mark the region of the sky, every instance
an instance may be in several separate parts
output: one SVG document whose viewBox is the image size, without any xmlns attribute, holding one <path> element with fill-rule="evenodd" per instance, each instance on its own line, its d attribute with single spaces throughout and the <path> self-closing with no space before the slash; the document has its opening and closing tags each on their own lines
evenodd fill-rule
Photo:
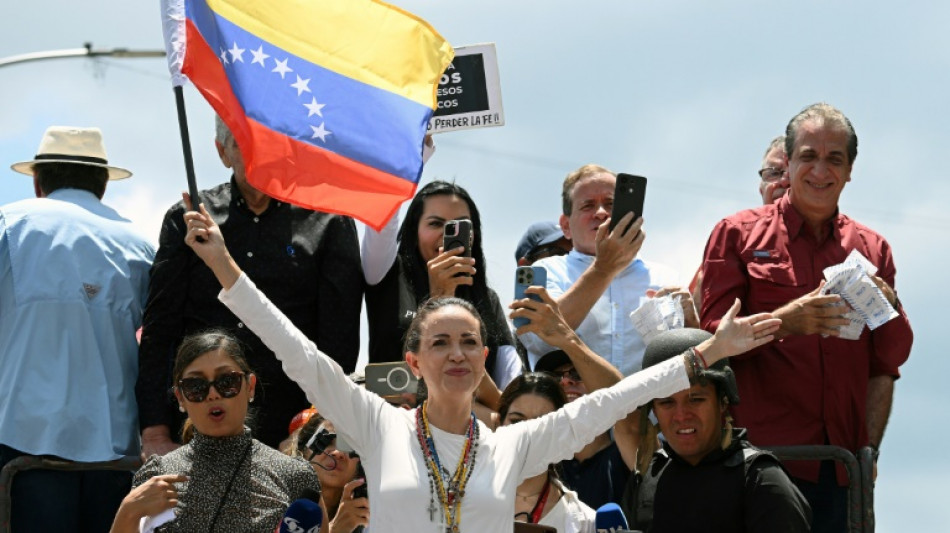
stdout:
<svg viewBox="0 0 950 533">
<path fill-rule="evenodd" d="M 756 172 L 767 144 L 802 107 L 823 100 L 837 106 L 852 120 L 859 138 L 859 155 L 839 209 L 883 234 L 892 246 L 898 271 L 896 287 L 915 330 L 914 348 L 897 384 L 893 413 L 882 448 L 876 492 L 877 531 L 937 531 L 950 524 L 950 509 L 941 498 L 950 470 L 946 382 L 950 364 L 939 352 L 940 310 L 948 291 L 938 274 L 950 260 L 950 217 L 945 208 L 950 187 L 942 155 L 950 144 L 947 98 L 950 74 L 950 4 L 937 1 L 886 2 L 644 1 L 571 2 L 556 0 L 453 2 L 402 0 L 395 4 L 426 19 L 453 45 L 496 42 L 506 122 L 503 127 L 438 134 L 436 154 L 424 170 L 423 183 L 436 178 L 453 180 L 469 190 L 481 211 L 489 281 L 504 301 L 511 300 L 516 242 L 528 224 L 560 215 L 560 183 L 568 172 L 588 162 L 649 177 L 642 256 L 678 268 L 685 282 L 698 265 L 709 231 L 720 218 L 759 203 Z M 0 205 L 34 195 L 30 178 L 3 169 L 34 155 L 43 131 L 50 125 L 98 126 L 103 130 L 110 161 L 133 170 L 134 178 L 110 184 L 105 200 L 157 241 L 161 218 L 186 186 L 173 96 L 164 60 L 68 59 L 0 67 Z M 0 58 L 32 52 L 80 47 L 90 41 L 97 48 L 162 49 L 159 2 L 33 0 L 4 3 Z M 185 95 L 199 188 L 208 188 L 229 179 L 213 148 L 213 114 L 191 86 Z"/>
</svg>

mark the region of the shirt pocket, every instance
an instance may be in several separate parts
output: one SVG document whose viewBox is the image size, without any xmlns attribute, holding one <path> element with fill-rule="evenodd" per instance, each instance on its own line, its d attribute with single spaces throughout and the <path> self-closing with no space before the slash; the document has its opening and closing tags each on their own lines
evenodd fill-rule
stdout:
<svg viewBox="0 0 950 533">
<path fill-rule="evenodd" d="M 749 295 L 746 304 L 751 313 L 770 312 L 807 293 L 808 289 L 794 270 L 794 266 L 787 254 L 771 252 L 768 257 L 763 257 L 761 251 L 748 250 L 742 254 L 745 262 L 749 278 Z"/>
</svg>

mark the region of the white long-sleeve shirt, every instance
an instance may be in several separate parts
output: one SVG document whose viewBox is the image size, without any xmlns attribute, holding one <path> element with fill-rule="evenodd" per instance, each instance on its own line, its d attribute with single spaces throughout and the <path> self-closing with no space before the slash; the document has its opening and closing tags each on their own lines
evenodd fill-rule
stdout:
<svg viewBox="0 0 950 533">
<path fill-rule="evenodd" d="M 425 461 L 416 436 L 415 412 L 397 408 L 350 381 L 337 363 L 321 352 L 242 274 L 231 290 L 222 291 L 219 297 L 282 361 L 285 372 L 300 385 L 322 416 L 333 421 L 336 429 L 359 453 L 366 473 L 371 510 L 370 529 L 375 533 L 395 533 L 444 532 L 440 510 L 433 523 L 429 515 L 430 490 Z M 492 431 L 479 421 L 480 435 L 474 467 L 461 504 L 460 530 L 464 533 L 501 532 L 513 530 L 515 490 L 522 480 L 545 471 L 549 464 L 568 458 L 631 411 L 657 397 L 667 397 L 690 386 L 682 358 L 674 358 L 630 377 L 611 387 L 593 392 L 548 415 Z M 466 436 L 447 433 L 432 425 L 431 431 L 441 463 L 451 470 L 457 464 Z"/>
</svg>

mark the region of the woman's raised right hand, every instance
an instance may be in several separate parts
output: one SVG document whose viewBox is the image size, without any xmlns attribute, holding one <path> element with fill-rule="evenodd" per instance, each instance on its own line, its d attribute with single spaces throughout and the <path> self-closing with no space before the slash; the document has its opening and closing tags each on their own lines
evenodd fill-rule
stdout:
<svg viewBox="0 0 950 533">
<path fill-rule="evenodd" d="M 429 281 L 430 297 L 450 297 L 455 296 L 456 288 L 461 285 L 472 285 L 474 276 L 476 271 L 474 258 L 461 256 L 465 248 L 461 247 L 442 252 L 437 256 L 427 262 Z"/>
<path fill-rule="evenodd" d="M 186 207 L 184 218 L 187 228 L 185 242 L 206 265 L 212 270 L 224 289 L 230 289 L 240 276 L 241 271 L 229 253 L 219 226 L 209 214 L 203 204 L 199 204 L 199 211 L 194 211 L 188 194 L 183 192 L 183 200 Z"/>
</svg>

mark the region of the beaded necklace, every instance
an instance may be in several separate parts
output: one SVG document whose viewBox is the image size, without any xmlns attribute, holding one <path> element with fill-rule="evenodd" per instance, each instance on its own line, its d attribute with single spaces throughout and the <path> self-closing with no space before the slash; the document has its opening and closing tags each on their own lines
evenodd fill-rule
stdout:
<svg viewBox="0 0 950 533">
<path fill-rule="evenodd" d="M 472 412 L 465 443 L 454 474 L 449 477 L 449 473 L 441 464 L 431 433 L 427 415 L 427 400 L 416 412 L 417 437 L 426 463 L 430 492 L 430 500 L 428 508 L 430 520 L 434 522 L 438 509 L 435 503 L 435 495 L 437 495 L 446 527 L 446 533 L 459 533 L 461 501 L 465 494 L 465 489 L 475 465 L 479 436 L 479 427 Z"/>
</svg>

